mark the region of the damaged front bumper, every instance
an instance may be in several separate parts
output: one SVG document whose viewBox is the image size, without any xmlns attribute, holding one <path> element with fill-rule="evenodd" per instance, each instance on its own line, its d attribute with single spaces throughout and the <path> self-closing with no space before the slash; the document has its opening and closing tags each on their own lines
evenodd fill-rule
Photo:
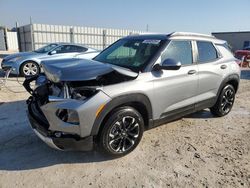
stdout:
<svg viewBox="0 0 250 188">
<path fill-rule="evenodd" d="M 96 135 L 92 135 L 93 130 L 92 130 L 98 113 L 100 108 L 112 99 L 103 92 L 99 90 L 89 97 L 78 99 L 63 95 L 61 96 L 55 95 L 51 83 L 47 83 L 42 77 L 35 76 L 27 78 L 26 79 L 23 84 L 26 89 L 32 96 L 27 100 L 28 110 L 27 111 L 30 123 L 32 128 L 39 138 L 53 148 L 61 150 L 76 150 L 85 151 L 92 150 L 94 144 L 93 137 Z M 30 87 L 30 82 L 36 81 L 35 89 Z M 43 84 L 37 84 L 41 82 Z"/>
<path fill-rule="evenodd" d="M 42 119 L 42 114 L 37 114 L 38 109 L 33 108 L 37 108 L 35 102 L 34 100 L 33 102 L 32 97 L 27 101 L 28 105 L 28 109 L 27 113 L 30 123 L 31 127 L 37 136 L 49 146 L 55 149 L 60 150 L 73 150 L 84 151 L 88 151 L 93 149 L 93 136 L 88 136 L 84 138 L 76 137 L 75 135 L 65 134 L 61 134 L 60 137 L 55 137 L 56 133 L 58 136 L 59 132 L 54 132 L 49 130 L 48 128 L 49 126 L 45 119 Z"/>
</svg>

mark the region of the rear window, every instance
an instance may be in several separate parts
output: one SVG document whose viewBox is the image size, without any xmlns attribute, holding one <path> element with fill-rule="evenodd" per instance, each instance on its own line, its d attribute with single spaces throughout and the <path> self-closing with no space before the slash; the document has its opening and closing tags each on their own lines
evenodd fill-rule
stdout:
<svg viewBox="0 0 250 188">
<path fill-rule="evenodd" d="M 84 52 L 88 50 L 87 48 L 80 46 L 72 46 L 71 48 L 72 52 Z"/>
<path fill-rule="evenodd" d="M 210 62 L 217 59 L 218 58 L 218 54 L 217 51 L 214 46 L 211 42 L 199 41 L 197 41 L 198 55 L 199 53 L 198 58 L 198 62 L 203 63 Z"/>
</svg>

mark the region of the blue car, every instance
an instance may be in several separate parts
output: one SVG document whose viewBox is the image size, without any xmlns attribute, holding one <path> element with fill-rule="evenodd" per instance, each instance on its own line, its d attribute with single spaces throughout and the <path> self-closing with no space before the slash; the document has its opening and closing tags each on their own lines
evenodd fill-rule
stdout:
<svg viewBox="0 0 250 188">
<path fill-rule="evenodd" d="M 3 58 L 1 65 L 2 69 L 5 70 L 11 69 L 11 73 L 13 74 L 25 76 L 30 76 L 37 75 L 41 72 L 40 65 L 39 67 L 41 61 L 52 59 L 54 60 L 59 59 L 71 58 L 73 57 L 91 59 L 96 56 L 99 52 L 98 50 L 87 47 L 82 45 L 67 43 L 52 43 L 50 44 L 45 46 L 41 48 L 34 51 L 28 52 L 22 52 L 10 55 Z"/>
</svg>

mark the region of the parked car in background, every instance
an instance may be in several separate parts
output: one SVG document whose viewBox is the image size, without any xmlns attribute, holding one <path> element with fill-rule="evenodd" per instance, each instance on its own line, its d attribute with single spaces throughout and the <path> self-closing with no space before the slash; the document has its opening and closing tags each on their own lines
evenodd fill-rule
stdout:
<svg viewBox="0 0 250 188">
<path fill-rule="evenodd" d="M 247 50 L 250 51 L 250 46 L 247 46 L 243 48 L 243 50 Z"/>
<path fill-rule="evenodd" d="M 191 113 L 207 108 L 216 116 L 225 116 L 231 111 L 240 80 L 240 69 L 233 55 L 226 45 L 226 41 L 220 40 L 212 36 L 192 33 L 171 33 L 173 34 L 139 35 L 128 36 L 119 40 L 104 50 L 92 60 L 64 59 L 59 63 L 52 60 L 48 63 L 41 62 L 45 74 L 26 78 L 23 85 L 32 96 L 27 100 L 28 108 L 28 116 L 33 130 L 42 140 L 52 147 L 61 150 L 89 150 L 97 143 L 100 149 L 112 156 L 122 156 L 132 151 L 139 143 L 145 130 L 149 129 Z M 30 86 L 32 81 L 37 81 L 33 90 Z"/>
<path fill-rule="evenodd" d="M 239 64 L 239 66 L 246 67 L 250 67 L 250 47 L 246 47 L 242 50 L 239 50 L 235 51 L 235 57 L 240 60 L 241 60 Z"/>
<path fill-rule="evenodd" d="M 47 60 L 50 59 L 58 59 L 71 58 L 79 55 L 79 58 L 90 58 L 90 59 L 96 56 L 99 52 L 98 50 L 81 45 L 77 44 L 67 43 L 52 43 L 50 44 L 45 46 L 41 48 L 31 52 L 22 52 L 13 54 L 5 57 L 2 61 L 2 69 L 6 70 L 11 68 L 11 73 L 13 74 L 25 76 L 30 76 L 37 75 L 39 74 L 41 70 L 39 64 L 40 66 L 41 61 Z"/>
</svg>

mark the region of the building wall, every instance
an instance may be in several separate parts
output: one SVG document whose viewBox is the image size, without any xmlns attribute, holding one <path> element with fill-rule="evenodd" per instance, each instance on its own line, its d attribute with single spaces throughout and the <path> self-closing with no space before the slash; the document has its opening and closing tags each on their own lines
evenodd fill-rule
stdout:
<svg viewBox="0 0 250 188">
<path fill-rule="evenodd" d="M 226 40 L 232 47 L 234 51 L 237 50 L 242 49 L 244 46 L 244 42 L 246 41 L 250 41 L 250 32 L 220 32 L 222 33 L 217 32 L 215 33 L 213 33 L 211 34 L 218 38 L 224 40 Z"/>
<path fill-rule="evenodd" d="M 0 50 L 4 51 L 8 50 L 9 51 L 17 51 L 19 50 L 18 43 L 17 32 L 10 31 L 9 32 L 7 28 L 0 28 Z"/>
<path fill-rule="evenodd" d="M 117 29 L 110 29 L 90 27 L 68 26 L 58 25 L 36 24 L 32 24 L 24 26 L 18 28 L 19 38 L 21 51 L 29 51 L 37 49 L 47 44 L 55 42 L 70 42 L 74 43 L 87 45 L 87 46 L 101 50 L 105 48 L 114 42 L 122 37 L 132 34 L 141 33 L 140 31 L 131 30 Z"/>
<path fill-rule="evenodd" d="M 31 25 L 24 25 L 26 26 L 22 26 L 18 28 L 18 33 L 19 45 L 20 51 L 31 51 L 33 49 L 32 44 L 32 36 Z"/>
<path fill-rule="evenodd" d="M 18 43 L 17 32 L 15 32 L 7 31 L 6 34 L 6 39 L 8 50 L 9 51 L 17 51 L 19 50 Z"/>
<path fill-rule="evenodd" d="M 5 38 L 4 29 L 0 29 L 0 50 L 1 50 L 5 51 L 6 49 Z"/>
</svg>

